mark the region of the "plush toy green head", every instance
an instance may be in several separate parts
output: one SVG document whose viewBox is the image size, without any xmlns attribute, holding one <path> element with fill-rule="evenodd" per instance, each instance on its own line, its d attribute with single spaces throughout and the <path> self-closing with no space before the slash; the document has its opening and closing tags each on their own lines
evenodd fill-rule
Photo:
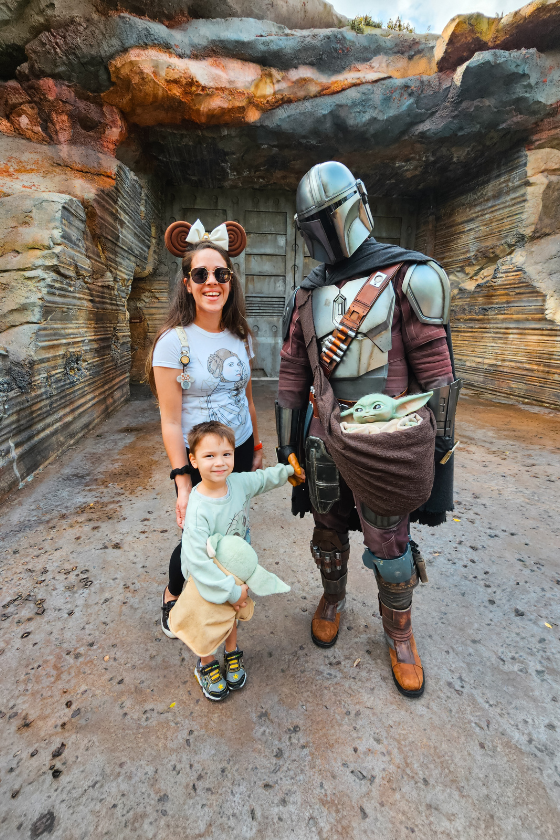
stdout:
<svg viewBox="0 0 560 840">
<path fill-rule="evenodd" d="M 353 414 L 354 423 L 368 423 L 382 421 L 389 421 L 396 418 L 400 418 L 416 411 L 427 403 L 434 392 L 409 395 L 397 399 L 381 394 L 372 394 L 366 395 L 356 402 L 354 406 L 341 413 L 341 418 Z"/>
<path fill-rule="evenodd" d="M 256 595 L 260 596 L 290 592 L 290 587 L 274 574 L 269 572 L 259 565 L 257 555 L 252 546 L 239 536 L 215 534 L 207 539 L 207 552 L 209 556 L 217 559 L 220 565 L 246 583 Z"/>
</svg>

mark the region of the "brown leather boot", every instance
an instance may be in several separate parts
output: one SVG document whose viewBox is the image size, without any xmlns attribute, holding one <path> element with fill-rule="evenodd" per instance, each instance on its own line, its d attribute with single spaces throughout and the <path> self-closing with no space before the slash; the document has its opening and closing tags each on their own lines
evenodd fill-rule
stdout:
<svg viewBox="0 0 560 840">
<path fill-rule="evenodd" d="M 311 638 L 316 645 L 323 648 L 330 648 L 337 642 L 340 620 L 340 614 L 344 608 L 347 576 L 347 568 L 349 553 L 349 545 L 346 534 L 340 535 L 334 530 L 315 527 L 311 544 L 311 552 L 320 570 L 324 592 L 313 618 L 311 626 Z"/>
<path fill-rule="evenodd" d="M 419 697 L 423 694 L 425 685 L 423 670 L 411 626 L 411 606 L 404 610 L 394 610 L 384 605 L 380 598 L 379 602 L 384 631 L 389 647 L 393 678 L 398 690 L 405 696 L 411 698 Z"/>
<path fill-rule="evenodd" d="M 328 603 L 323 595 L 312 620 L 311 629 L 311 633 L 312 641 L 318 646 L 324 648 L 330 648 L 337 642 L 340 619 L 339 603 Z"/>
</svg>

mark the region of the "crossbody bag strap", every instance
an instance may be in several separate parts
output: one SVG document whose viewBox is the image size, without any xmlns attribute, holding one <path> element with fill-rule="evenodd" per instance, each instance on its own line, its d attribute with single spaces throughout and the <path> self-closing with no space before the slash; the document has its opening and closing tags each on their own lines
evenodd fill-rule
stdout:
<svg viewBox="0 0 560 840">
<path fill-rule="evenodd" d="M 189 341 L 186 332 L 182 326 L 176 326 L 175 331 L 181 344 L 181 348 L 179 360 L 183 368 L 182 373 L 177 378 L 177 380 L 185 391 L 190 387 L 191 383 L 190 376 L 186 370 L 186 368 L 190 361 L 190 354 Z"/>
<path fill-rule="evenodd" d="M 390 283 L 403 263 L 386 267 L 383 271 L 378 270 L 369 276 L 349 306 L 339 325 L 326 341 L 320 356 L 320 363 L 328 379 L 343 358 L 358 330 L 377 300 Z"/>
</svg>

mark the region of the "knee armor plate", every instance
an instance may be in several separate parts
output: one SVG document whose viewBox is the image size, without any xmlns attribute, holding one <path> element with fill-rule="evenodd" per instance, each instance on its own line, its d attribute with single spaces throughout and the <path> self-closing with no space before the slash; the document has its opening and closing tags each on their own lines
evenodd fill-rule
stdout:
<svg viewBox="0 0 560 840">
<path fill-rule="evenodd" d="M 375 568 L 383 581 L 394 584 L 408 582 L 415 574 L 415 569 L 411 547 L 409 543 L 404 554 L 398 557 L 390 559 L 383 559 L 376 556 L 368 549 L 365 550 L 362 557 L 364 565 L 368 568 L 373 570 Z"/>
</svg>

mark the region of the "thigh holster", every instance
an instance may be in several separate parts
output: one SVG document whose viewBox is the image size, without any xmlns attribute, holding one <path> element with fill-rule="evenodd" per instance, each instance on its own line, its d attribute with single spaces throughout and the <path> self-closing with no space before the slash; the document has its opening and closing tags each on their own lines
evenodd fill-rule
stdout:
<svg viewBox="0 0 560 840">
<path fill-rule="evenodd" d="M 334 530 L 315 527 L 313 533 L 313 537 L 310 544 L 311 553 L 321 573 L 324 592 L 328 595 L 344 595 L 347 579 L 347 569 L 350 550 L 347 532 L 341 535 Z"/>
<path fill-rule="evenodd" d="M 321 579 L 326 599 L 331 603 L 342 601 L 346 593 L 346 587 L 348 564 L 348 559 L 350 555 L 350 544 L 348 540 L 348 532 L 340 533 L 329 528 L 314 528 L 311 543 L 311 554 L 321 573 Z"/>
<path fill-rule="evenodd" d="M 323 441 L 319 438 L 312 436 L 308 436 L 305 442 L 306 471 L 310 500 L 313 507 L 319 514 L 326 514 L 340 498 L 340 491 L 339 472 Z"/>
<path fill-rule="evenodd" d="M 334 530 L 315 527 L 310 545 L 311 553 L 315 561 L 318 568 L 324 573 L 328 574 L 346 569 L 349 556 L 349 543 L 347 534 L 340 535 Z"/>
</svg>

